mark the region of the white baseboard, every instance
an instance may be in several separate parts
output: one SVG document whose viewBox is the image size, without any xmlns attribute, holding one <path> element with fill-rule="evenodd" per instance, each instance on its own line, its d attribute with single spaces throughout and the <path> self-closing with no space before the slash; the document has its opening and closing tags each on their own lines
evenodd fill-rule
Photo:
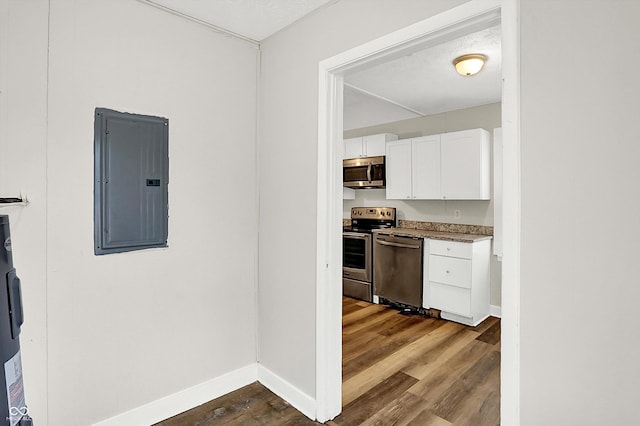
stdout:
<svg viewBox="0 0 640 426">
<path fill-rule="evenodd" d="M 501 318 L 501 306 L 491 305 L 490 306 L 490 315 L 499 318 Z"/>
<path fill-rule="evenodd" d="M 258 376 L 258 364 L 251 364 L 200 384 L 149 403 L 105 420 L 95 423 L 95 426 L 117 426 L 146 425 L 153 424 L 176 415 L 252 383 L 256 381 Z"/>
<path fill-rule="evenodd" d="M 316 400 L 306 394 L 262 365 L 258 364 L 258 381 L 277 395 L 283 399 L 312 420 L 316 420 Z"/>
<path fill-rule="evenodd" d="M 316 401 L 268 369 L 258 364 L 251 364 L 200 384 L 141 406 L 126 412 L 94 424 L 94 426 L 122 426 L 152 424 L 159 422 L 196 407 L 254 382 L 258 381 L 312 420 L 316 418 Z"/>
<path fill-rule="evenodd" d="M 476 327 L 486 319 L 490 316 L 486 315 L 480 317 L 476 316 L 477 317 L 468 317 L 448 312 L 441 311 L 441 318 L 444 319 L 460 323 L 472 327 Z"/>
</svg>

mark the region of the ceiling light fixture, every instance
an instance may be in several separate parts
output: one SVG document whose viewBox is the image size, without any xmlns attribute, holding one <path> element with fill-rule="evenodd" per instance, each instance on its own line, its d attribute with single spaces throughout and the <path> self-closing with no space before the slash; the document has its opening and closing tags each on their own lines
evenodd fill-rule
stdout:
<svg viewBox="0 0 640 426">
<path fill-rule="evenodd" d="M 487 56 L 480 54 L 468 54 L 460 56 L 453 60 L 453 64 L 459 74 L 465 76 L 470 76 L 476 74 L 481 71 L 487 59 Z"/>
</svg>

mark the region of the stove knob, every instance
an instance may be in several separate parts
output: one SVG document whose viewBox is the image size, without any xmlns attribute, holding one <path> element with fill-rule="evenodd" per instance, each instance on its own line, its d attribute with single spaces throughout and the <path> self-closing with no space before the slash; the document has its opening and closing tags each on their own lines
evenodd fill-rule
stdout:
<svg viewBox="0 0 640 426">
<path fill-rule="evenodd" d="M 391 212 L 389 211 L 386 212 L 387 216 L 391 216 Z"/>
</svg>

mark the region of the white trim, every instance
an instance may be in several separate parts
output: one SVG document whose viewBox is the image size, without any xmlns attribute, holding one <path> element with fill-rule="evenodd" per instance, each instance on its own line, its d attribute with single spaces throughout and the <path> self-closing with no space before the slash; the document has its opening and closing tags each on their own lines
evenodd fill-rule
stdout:
<svg viewBox="0 0 640 426">
<path fill-rule="evenodd" d="M 300 390 L 260 364 L 254 363 L 192 387 L 162 398 L 107 419 L 97 422 L 93 426 L 126 426 L 136 424 L 154 424 L 199 406 L 257 381 L 283 399 L 305 415 L 312 419 L 316 418 L 316 400 Z"/>
<path fill-rule="evenodd" d="M 493 317 L 502 318 L 502 311 L 501 306 L 491 305 L 490 306 L 489 315 Z"/>
<path fill-rule="evenodd" d="M 442 311 L 441 314 L 441 318 L 444 319 L 457 322 L 471 327 L 476 327 L 490 316 L 490 313 L 478 318 L 474 322 L 474 318 L 448 312 Z"/>
<path fill-rule="evenodd" d="M 94 424 L 98 426 L 126 426 L 133 425 L 154 424 L 196 407 L 256 381 L 258 376 L 257 364 L 251 364 L 200 384 L 141 406 L 126 412 Z"/>
<path fill-rule="evenodd" d="M 335 352 L 341 345 L 340 327 L 335 327 L 336 319 L 341 311 L 341 258 L 340 233 L 342 220 L 340 172 L 342 144 L 342 113 L 341 76 L 345 71 L 359 69 L 418 48 L 443 37 L 462 34 L 501 17 L 503 40 L 503 100 L 502 113 L 504 144 L 504 184 L 503 195 L 504 245 L 502 306 L 504 313 L 502 324 L 501 401 L 501 423 L 510 426 L 520 424 L 519 305 L 520 289 L 520 178 L 519 20 L 519 0 L 472 0 L 459 6 L 320 62 L 319 73 L 317 217 L 316 338 L 316 385 L 317 419 L 323 423 L 341 412 L 341 365 L 340 352 Z"/>
<path fill-rule="evenodd" d="M 336 162 L 341 166 L 344 152 L 343 144 L 329 141 L 342 141 L 342 119 L 343 81 L 341 76 L 330 72 L 321 62 L 319 73 L 319 111 L 318 170 L 317 189 L 319 206 L 324 206 L 317 209 L 316 312 L 316 420 L 323 422 L 332 419 L 341 412 L 342 373 L 341 369 L 342 355 L 341 323 L 342 311 L 342 252 L 341 236 L 342 228 L 342 184 L 341 167 L 336 167 Z"/>
<path fill-rule="evenodd" d="M 427 114 L 421 111 L 417 110 L 393 100 L 366 90 L 354 85 L 345 82 L 344 86 L 372 98 L 383 101 L 383 102 L 394 105 L 400 108 L 417 115 L 424 118 Z"/>
<path fill-rule="evenodd" d="M 311 419 L 314 419 L 316 415 L 316 400 L 309 396 L 262 365 L 258 363 L 258 381 L 267 388 L 290 404 L 295 408 Z"/>
<path fill-rule="evenodd" d="M 501 127 L 493 129 L 493 201 L 494 209 L 493 226 L 494 224 L 492 245 L 493 249 L 493 253 L 497 258 L 498 261 L 502 261 L 503 249 L 503 198 L 502 194 L 503 182 L 503 132 Z"/>
<path fill-rule="evenodd" d="M 521 192 L 520 111 L 520 47 L 519 0 L 504 0 L 502 7 L 502 49 L 503 53 L 502 62 L 503 86 L 502 115 L 503 143 L 503 204 L 502 208 L 503 226 L 502 289 L 501 298 L 502 312 L 501 331 L 501 414 L 502 424 L 508 426 L 516 426 L 520 424 L 520 287 L 520 273 L 521 209 L 520 196 Z"/>
<path fill-rule="evenodd" d="M 151 0 L 136 0 L 139 2 L 174 15 L 181 18 L 186 19 L 222 34 L 230 36 L 248 43 L 254 47 L 259 48 L 260 42 L 235 32 L 226 29 L 184 13 L 163 5 L 156 3 Z"/>
</svg>

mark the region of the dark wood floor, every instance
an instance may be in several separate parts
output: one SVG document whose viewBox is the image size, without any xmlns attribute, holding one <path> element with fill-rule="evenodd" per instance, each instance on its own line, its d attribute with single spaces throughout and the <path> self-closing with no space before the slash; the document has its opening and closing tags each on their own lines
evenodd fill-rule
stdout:
<svg viewBox="0 0 640 426">
<path fill-rule="evenodd" d="M 181 414 L 159 423 L 155 426 L 193 426 L 226 425 L 245 425 L 249 426 L 258 425 L 285 425 L 289 426 L 300 425 L 316 425 L 321 424 L 311 420 L 260 384 L 256 382 L 236 391 L 221 397 Z"/>
<path fill-rule="evenodd" d="M 474 328 L 447 321 L 413 315 L 406 315 L 380 305 L 344 298 L 343 305 L 343 414 L 326 424 L 333 426 L 370 425 L 414 425 L 418 426 L 465 425 L 474 426 L 499 425 L 500 353 L 500 321 L 496 318 L 490 318 Z M 191 425 L 317 425 L 258 383 L 255 383 L 158 424 L 164 426 Z"/>
</svg>

